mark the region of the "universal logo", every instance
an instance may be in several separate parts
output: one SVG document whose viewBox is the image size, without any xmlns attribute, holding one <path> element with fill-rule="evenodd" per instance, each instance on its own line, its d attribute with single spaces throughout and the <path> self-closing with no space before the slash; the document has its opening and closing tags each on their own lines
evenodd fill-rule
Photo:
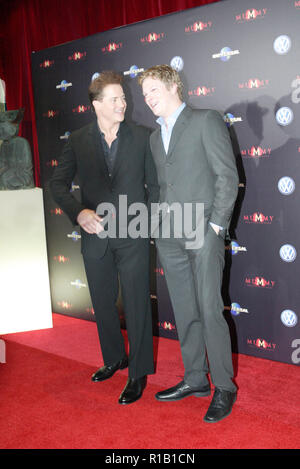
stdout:
<svg viewBox="0 0 300 469">
<path fill-rule="evenodd" d="M 67 88 L 72 86 L 72 83 L 67 82 L 66 80 L 62 80 L 60 84 L 58 85 L 56 85 L 56 89 L 59 89 L 64 92 L 68 89 Z"/>
<path fill-rule="evenodd" d="M 242 122 L 242 118 L 240 117 L 236 117 L 232 114 L 230 113 L 226 113 L 223 118 L 225 123 L 226 123 L 227 127 L 230 127 L 237 122 Z"/>
<path fill-rule="evenodd" d="M 124 77 L 125 76 L 129 75 L 131 78 L 135 78 L 138 74 L 144 71 L 144 68 L 139 68 L 135 65 L 132 65 L 129 70 L 123 72 Z"/>
<path fill-rule="evenodd" d="M 60 136 L 59 139 L 62 140 L 67 140 L 69 137 L 71 133 L 68 131 L 66 131 L 65 134 Z"/>
<path fill-rule="evenodd" d="M 79 241 L 81 239 L 81 235 L 79 235 L 77 231 L 73 231 L 71 234 L 67 234 L 67 236 L 68 238 L 73 240 L 75 242 Z"/>
<path fill-rule="evenodd" d="M 224 249 L 231 250 L 231 255 L 236 255 L 240 252 L 247 252 L 247 248 L 243 246 L 240 246 L 236 241 L 232 241 L 230 245 L 226 246 L 226 248 Z"/>
<path fill-rule="evenodd" d="M 76 183 L 72 182 L 70 192 L 74 192 L 75 190 L 79 190 L 80 188 L 80 186 L 75 184 Z"/>
<path fill-rule="evenodd" d="M 220 61 L 226 62 L 230 60 L 232 56 L 241 54 L 239 50 L 232 50 L 230 47 L 226 46 L 227 47 L 223 47 L 219 53 L 216 53 L 212 55 L 213 60 L 214 59 L 219 58 L 222 60 Z"/>
<path fill-rule="evenodd" d="M 239 303 L 233 302 L 230 307 L 226 307 L 223 309 L 229 309 L 231 313 L 233 316 L 237 316 L 241 313 L 244 313 L 249 314 L 249 312 L 247 308 L 242 308 Z"/>
<path fill-rule="evenodd" d="M 239 23 L 242 23 L 252 21 L 258 19 L 263 19 L 265 16 L 267 12 L 267 8 L 262 8 L 258 10 L 254 8 L 250 8 L 252 9 L 247 9 L 246 11 L 236 15 L 235 17 L 235 21 Z"/>
<path fill-rule="evenodd" d="M 76 281 L 71 281 L 70 283 L 71 285 L 76 287 L 76 289 L 86 288 L 88 286 L 84 283 L 80 281 L 82 280 L 79 279 L 74 280 Z"/>
</svg>

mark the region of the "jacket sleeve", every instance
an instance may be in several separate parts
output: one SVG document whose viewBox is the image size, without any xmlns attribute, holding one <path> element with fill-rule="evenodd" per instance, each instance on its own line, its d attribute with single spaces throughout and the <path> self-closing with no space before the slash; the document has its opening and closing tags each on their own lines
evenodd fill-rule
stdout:
<svg viewBox="0 0 300 469">
<path fill-rule="evenodd" d="M 76 158 L 72 146 L 71 136 L 64 147 L 56 168 L 50 181 L 50 190 L 55 201 L 66 214 L 74 225 L 78 224 L 77 219 L 78 214 L 85 208 L 72 194 L 70 191 L 72 182 L 76 174 L 77 170 Z"/>
<path fill-rule="evenodd" d="M 208 163 L 215 177 L 215 195 L 211 217 L 209 221 L 226 229 L 228 228 L 238 192 L 238 186 L 239 180 L 236 165 L 236 163 L 228 130 L 220 114 L 216 111 L 208 111 L 205 120 L 203 128 L 202 139 L 205 149 Z"/>
</svg>

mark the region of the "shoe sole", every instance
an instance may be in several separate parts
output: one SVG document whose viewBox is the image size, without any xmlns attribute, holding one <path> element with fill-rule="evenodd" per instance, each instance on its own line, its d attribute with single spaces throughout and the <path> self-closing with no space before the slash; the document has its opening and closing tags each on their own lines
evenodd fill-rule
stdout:
<svg viewBox="0 0 300 469">
<path fill-rule="evenodd" d="M 190 393 L 184 396 L 177 398 L 160 398 L 155 395 L 156 400 L 157 400 L 160 402 L 173 402 L 178 401 L 191 396 L 200 397 L 205 397 L 210 395 L 211 393 L 211 391 L 207 391 L 203 392 L 198 392 Z"/>
<path fill-rule="evenodd" d="M 131 402 L 123 402 L 119 400 L 118 403 L 121 405 L 127 405 L 137 402 L 142 396 L 143 395 L 139 396 L 137 399 L 133 400 L 129 401 Z"/>
</svg>

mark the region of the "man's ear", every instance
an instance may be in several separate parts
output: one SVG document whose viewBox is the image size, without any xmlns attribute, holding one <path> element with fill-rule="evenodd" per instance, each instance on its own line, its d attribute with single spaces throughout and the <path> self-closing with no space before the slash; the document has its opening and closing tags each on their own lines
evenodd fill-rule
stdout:
<svg viewBox="0 0 300 469">
<path fill-rule="evenodd" d="M 94 100 L 93 99 L 92 104 L 95 110 L 99 108 L 99 104 L 100 104 L 98 100 Z"/>
<path fill-rule="evenodd" d="M 178 94 L 178 85 L 175 83 L 174 83 L 170 86 L 170 90 L 174 96 L 175 95 Z"/>
</svg>

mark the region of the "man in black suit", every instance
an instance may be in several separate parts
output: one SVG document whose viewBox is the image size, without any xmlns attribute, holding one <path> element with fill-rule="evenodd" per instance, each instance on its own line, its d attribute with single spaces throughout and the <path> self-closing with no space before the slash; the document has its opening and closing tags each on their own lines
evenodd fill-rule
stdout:
<svg viewBox="0 0 300 469">
<path fill-rule="evenodd" d="M 89 86 L 89 97 L 97 118 L 88 125 L 72 133 L 64 149 L 51 181 L 51 189 L 54 199 L 69 217 L 73 224 L 80 224 L 82 237 L 81 248 L 98 330 L 104 364 L 91 378 L 96 382 L 110 378 L 117 370 L 129 367 L 129 376 L 125 387 L 119 398 L 119 404 L 129 404 L 140 398 L 146 385 L 146 376 L 154 372 L 153 359 L 152 321 L 149 286 L 149 239 L 145 237 L 134 238 L 129 236 L 126 230 L 130 219 L 125 212 L 132 203 L 150 204 L 157 201 L 159 192 L 155 167 L 149 145 L 149 133 L 146 128 L 128 123 L 124 120 L 126 107 L 126 101 L 122 85 L 122 78 L 116 73 L 108 71 L 102 73 Z M 119 280 L 120 282 L 129 346 L 129 356 L 126 355 L 116 302 L 118 297 Z M 104 218 L 96 210 L 103 202 L 114 208 L 106 219 L 107 223 L 112 220 L 116 222 L 117 229 L 116 236 L 105 236 Z M 70 192 L 70 187 L 76 173 L 78 177 L 81 193 L 81 202 L 77 201 Z M 124 197 L 128 204 L 119 209 L 120 197 Z"/>
<path fill-rule="evenodd" d="M 208 364 L 212 381 L 215 387 L 213 399 L 204 418 L 205 422 L 216 422 L 229 415 L 236 397 L 236 387 L 232 380 L 233 374 L 230 337 L 228 327 L 223 315 L 224 306 L 221 295 L 221 287 L 224 262 L 224 238 L 229 225 L 238 190 L 238 179 L 236 165 L 228 132 L 225 123 L 217 111 L 192 109 L 183 102 L 182 93 L 182 83 L 178 73 L 167 65 L 153 66 L 139 76 L 146 103 L 158 119 L 159 128 L 154 131 L 150 138 L 150 144 L 157 171 L 160 188 L 160 203 L 173 204 L 190 204 L 197 214 L 197 205 L 205 208 L 203 217 L 193 221 L 196 233 L 201 233 L 201 221 L 203 231 L 202 244 L 199 239 L 192 248 L 188 236 L 178 236 L 177 227 L 171 211 L 168 215 L 170 222 L 174 221 L 174 227 L 170 237 L 158 236 L 156 242 L 159 256 L 164 269 L 175 318 L 185 370 L 184 380 L 175 386 L 157 394 L 156 398 L 160 401 L 175 401 L 191 395 L 206 396 L 210 395 L 210 386 L 207 378 Z"/>
</svg>

